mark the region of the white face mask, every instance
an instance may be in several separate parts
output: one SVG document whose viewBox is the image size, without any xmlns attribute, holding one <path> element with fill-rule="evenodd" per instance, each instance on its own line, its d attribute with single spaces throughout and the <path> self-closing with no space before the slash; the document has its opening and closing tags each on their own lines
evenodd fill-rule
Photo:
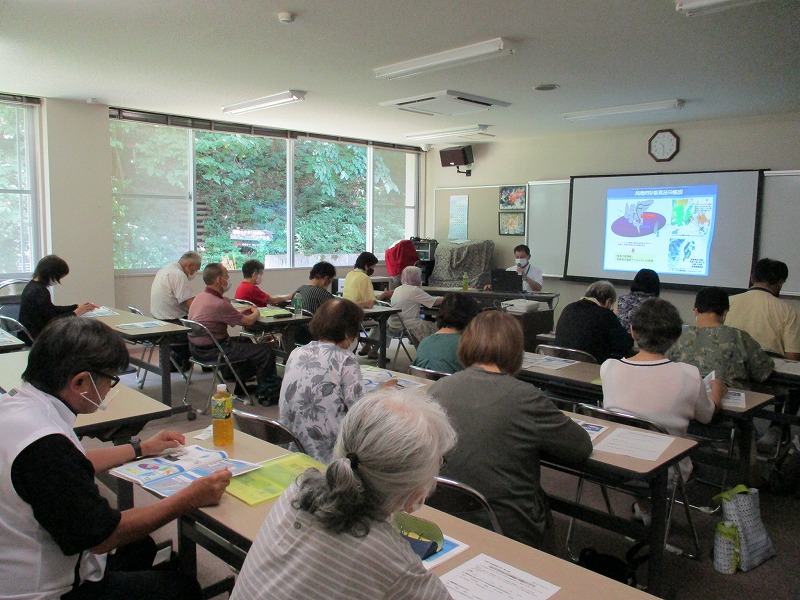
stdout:
<svg viewBox="0 0 800 600">
<path fill-rule="evenodd" d="M 223 288 L 223 292 L 227 292 L 231 288 L 231 284 L 229 280 L 228 282 L 224 284 Z"/>
<path fill-rule="evenodd" d="M 524 267 L 528 265 L 528 259 L 521 258 L 517 258 L 516 261 L 517 266 L 522 267 Z"/>
<path fill-rule="evenodd" d="M 194 280 L 196 276 L 196 274 L 191 274 L 193 275 L 187 275 L 187 279 L 190 281 Z"/>
<path fill-rule="evenodd" d="M 86 392 L 81 393 L 80 395 L 91 404 L 97 407 L 98 410 L 105 411 L 116 396 L 118 392 L 118 389 L 114 389 L 107 394 L 105 398 L 101 399 L 100 403 L 97 402 L 89 398 Z M 89 373 L 90 380 L 98 397 L 96 398 L 100 399 L 100 395 L 93 376 Z"/>
</svg>

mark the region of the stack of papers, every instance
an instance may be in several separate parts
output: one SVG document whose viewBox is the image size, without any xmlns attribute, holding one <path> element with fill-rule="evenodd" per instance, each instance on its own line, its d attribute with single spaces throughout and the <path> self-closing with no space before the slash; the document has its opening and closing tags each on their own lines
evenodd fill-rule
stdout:
<svg viewBox="0 0 800 600">
<path fill-rule="evenodd" d="M 105 306 L 101 306 L 91 311 L 85 313 L 81 316 L 92 317 L 115 316 L 119 314 L 119 313 Z"/>
<path fill-rule="evenodd" d="M 525 353 L 522 366 L 523 369 L 533 367 L 537 368 L 556 369 L 563 368 L 578 363 L 578 361 L 530 353 Z"/>
<path fill-rule="evenodd" d="M 137 322 L 116 325 L 116 328 L 126 330 L 145 328 L 149 328 L 166 326 L 167 324 L 161 321 L 153 320 L 155 321 Z"/>
</svg>

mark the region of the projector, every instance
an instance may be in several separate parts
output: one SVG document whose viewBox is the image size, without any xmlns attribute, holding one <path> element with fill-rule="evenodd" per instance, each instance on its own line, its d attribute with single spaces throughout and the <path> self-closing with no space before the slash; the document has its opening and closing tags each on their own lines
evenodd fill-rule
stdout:
<svg viewBox="0 0 800 600">
<path fill-rule="evenodd" d="M 525 313 L 538 311 L 540 306 L 540 302 L 523 299 L 515 299 L 501 302 L 502 309 L 508 312 L 521 314 Z"/>
</svg>

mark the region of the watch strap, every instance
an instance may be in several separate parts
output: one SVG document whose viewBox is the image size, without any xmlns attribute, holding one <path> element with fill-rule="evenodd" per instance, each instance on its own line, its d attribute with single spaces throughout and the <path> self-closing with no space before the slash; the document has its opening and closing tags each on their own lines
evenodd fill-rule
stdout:
<svg viewBox="0 0 800 600">
<path fill-rule="evenodd" d="M 141 439 L 133 437 L 135 438 L 131 438 L 129 443 L 132 445 L 135 453 L 134 459 L 137 460 L 145 457 L 142 450 Z"/>
</svg>

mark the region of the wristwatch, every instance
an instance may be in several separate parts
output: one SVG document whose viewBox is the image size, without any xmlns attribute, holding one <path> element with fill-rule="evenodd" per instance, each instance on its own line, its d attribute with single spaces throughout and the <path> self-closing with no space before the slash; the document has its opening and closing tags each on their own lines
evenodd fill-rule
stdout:
<svg viewBox="0 0 800 600">
<path fill-rule="evenodd" d="M 135 454 L 134 460 L 142 459 L 144 456 L 142 449 L 141 440 L 137 437 L 132 437 L 129 442 L 133 446 Z"/>
</svg>

